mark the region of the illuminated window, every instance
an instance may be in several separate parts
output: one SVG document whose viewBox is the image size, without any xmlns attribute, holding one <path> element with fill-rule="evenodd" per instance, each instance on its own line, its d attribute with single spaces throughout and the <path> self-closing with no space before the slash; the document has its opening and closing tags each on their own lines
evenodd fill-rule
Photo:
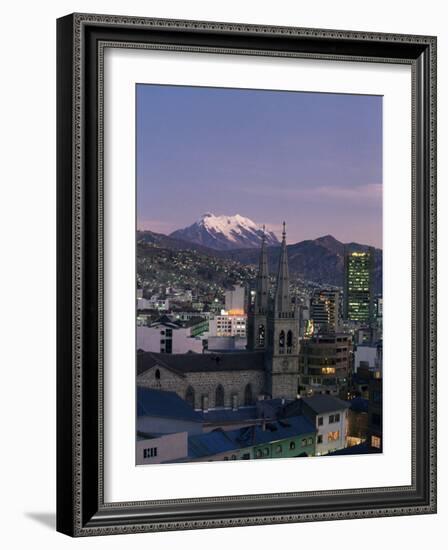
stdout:
<svg viewBox="0 0 448 550">
<path fill-rule="evenodd" d="M 340 436 L 339 431 L 328 432 L 328 442 L 335 441 L 337 441 L 338 440 Z"/>
<path fill-rule="evenodd" d="M 381 447 L 381 438 L 377 436 L 371 436 L 371 445 L 372 447 L 380 449 Z"/>
</svg>

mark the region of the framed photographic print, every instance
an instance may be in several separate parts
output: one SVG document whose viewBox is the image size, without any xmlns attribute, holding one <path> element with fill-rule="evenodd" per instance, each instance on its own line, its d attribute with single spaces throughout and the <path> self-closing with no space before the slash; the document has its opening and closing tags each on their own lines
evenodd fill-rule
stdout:
<svg viewBox="0 0 448 550">
<path fill-rule="evenodd" d="M 57 529 L 70 536 L 81 536 L 431 513 L 436 513 L 436 220 L 436 37 L 81 14 L 58 19 L 58 456 Z"/>
</svg>

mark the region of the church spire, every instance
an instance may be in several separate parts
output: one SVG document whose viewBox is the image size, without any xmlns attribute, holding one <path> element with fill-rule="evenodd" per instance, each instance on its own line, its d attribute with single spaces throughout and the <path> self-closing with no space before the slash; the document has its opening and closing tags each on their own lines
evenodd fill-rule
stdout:
<svg viewBox="0 0 448 550">
<path fill-rule="evenodd" d="M 278 270 L 274 303 L 274 310 L 276 314 L 291 311 L 291 303 L 289 291 L 289 273 L 287 253 L 286 242 L 286 225 L 283 221 L 283 227 L 281 249 Z"/>
<path fill-rule="evenodd" d="M 259 262 L 259 269 L 256 282 L 256 286 L 255 309 L 256 313 L 266 313 L 268 308 L 269 290 L 269 282 L 268 265 L 266 247 L 266 242 L 265 227 L 263 224 L 263 232 Z"/>
</svg>

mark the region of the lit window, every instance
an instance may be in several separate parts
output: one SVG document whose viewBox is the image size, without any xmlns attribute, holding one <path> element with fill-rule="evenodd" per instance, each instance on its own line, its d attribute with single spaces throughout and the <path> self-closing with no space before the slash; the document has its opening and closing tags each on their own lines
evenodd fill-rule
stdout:
<svg viewBox="0 0 448 550">
<path fill-rule="evenodd" d="M 371 445 L 372 447 L 380 449 L 381 447 L 381 438 L 377 436 L 371 436 Z"/>
<path fill-rule="evenodd" d="M 333 441 L 337 441 L 338 440 L 340 436 L 339 431 L 328 432 L 328 440 L 329 442 Z"/>
</svg>

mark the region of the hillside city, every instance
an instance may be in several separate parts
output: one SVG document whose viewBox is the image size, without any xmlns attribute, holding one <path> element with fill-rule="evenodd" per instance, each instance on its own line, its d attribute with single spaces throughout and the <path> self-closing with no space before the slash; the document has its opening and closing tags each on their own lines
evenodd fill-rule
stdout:
<svg viewBox="0 0 448 550">
<path fill-rule="evenodd" d="M 208 213 L 191 226 L 168 235 L 144 231 L 137 232 L 137 413 L 136 464 L 342 455 L 382 452 L 382 335 L 381 250 L 355 243 L 343 244 L 330 236 L 294 244 L 287 244 L 286 228 L 283 224 L 282 240 L 242 216 L 220 217 Z"/>
</svg>

